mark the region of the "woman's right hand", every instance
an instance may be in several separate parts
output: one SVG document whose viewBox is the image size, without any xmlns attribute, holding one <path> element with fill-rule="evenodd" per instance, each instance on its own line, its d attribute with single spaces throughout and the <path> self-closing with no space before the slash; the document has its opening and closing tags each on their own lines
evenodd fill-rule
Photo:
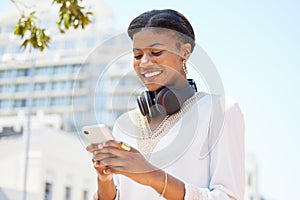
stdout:
<svg viewBox="0 0 300 200">
<path fill-rule="evenodd" d="M 113 177 L 113 176 L 110 170 L 106 167 L 100 164 L 99 161 L 95 161 L 94 158 L 99 156 L 98 152 L 103 148 L 103 144 L 99 143 L 97 144 L 90 144 L 90 145 L 86 147 L 86 150 L 93 154 L 93 158 L 92 159 L 94 167 L 96 170 L 98 175 L 98 179 L 101 181 L 111 181 Z M 108 154 L 107 156 L 109 156 Z"/>
</svg>

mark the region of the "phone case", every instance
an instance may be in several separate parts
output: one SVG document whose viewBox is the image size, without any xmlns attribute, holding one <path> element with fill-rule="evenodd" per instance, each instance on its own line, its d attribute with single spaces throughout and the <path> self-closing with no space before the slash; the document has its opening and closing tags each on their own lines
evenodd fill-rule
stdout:
<svg viewBox="0 0 300 200">
<path fill-rule="evenodd" d="M 86 138 L 88 142 L 92 144 L 99 143 L 103 143 L 107 141 L 108 140 L 112 140 L 114 139 L 113 136 L 108 128 L 103 124 L 99 124 L 95 125 L 85 126 L 82 128 L 82 131 Z"/>
</svg>

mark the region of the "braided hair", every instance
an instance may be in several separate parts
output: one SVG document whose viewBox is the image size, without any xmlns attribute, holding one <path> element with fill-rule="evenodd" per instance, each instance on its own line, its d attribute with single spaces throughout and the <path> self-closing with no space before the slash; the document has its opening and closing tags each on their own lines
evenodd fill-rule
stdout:
<svg viewBox="0 0 300 200">
<path fill-rule="evenodd" d="M 162 10 L 154 10 L 143 13 L 135 18 L 136 19 L 133 19 L 129 25 L 127 32 L 130 38 L 133 39 L 134 34 L 140 31 L 145 28 L 156 27 L 154 28 L 162 28 L 175 31 L 177 33 L 184 43 L 190 43 L 191 45 L 191 50 L 192 52 L 195 45 L 195 38 L 194 31 L 190 23 L 186 18 L 185 16 L 178 12 L 174 10 L 170 9 L 164 9 Z M 156 30 L 159 31 L 158 29 Z"/>
</svg>

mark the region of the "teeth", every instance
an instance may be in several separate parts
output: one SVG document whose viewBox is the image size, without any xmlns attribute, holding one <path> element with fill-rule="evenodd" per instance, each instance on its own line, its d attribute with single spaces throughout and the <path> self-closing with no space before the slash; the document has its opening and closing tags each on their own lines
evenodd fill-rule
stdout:
<svg viewBox="0 0 300 200">
<path fill-rule="evenodd" d="M 155 76 L 161 73 L 162 72 L 156 71 L 158 72 L 153 72 L 144 74 L 145 77 L 147 78 Z"/>
</svg>

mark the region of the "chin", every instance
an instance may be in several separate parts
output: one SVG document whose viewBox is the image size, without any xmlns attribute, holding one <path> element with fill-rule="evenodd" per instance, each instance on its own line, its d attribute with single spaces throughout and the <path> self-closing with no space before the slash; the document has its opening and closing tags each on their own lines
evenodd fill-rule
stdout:
<svg viewBox="0 0 300 200">
<path fill-rule="evenodd" d="M 151 91 L 155 91 L 160 89 L 164 86 L 163 85 L 157 84 L 147 84 L 145 85 L 148 90 Z"/>
</svg>

